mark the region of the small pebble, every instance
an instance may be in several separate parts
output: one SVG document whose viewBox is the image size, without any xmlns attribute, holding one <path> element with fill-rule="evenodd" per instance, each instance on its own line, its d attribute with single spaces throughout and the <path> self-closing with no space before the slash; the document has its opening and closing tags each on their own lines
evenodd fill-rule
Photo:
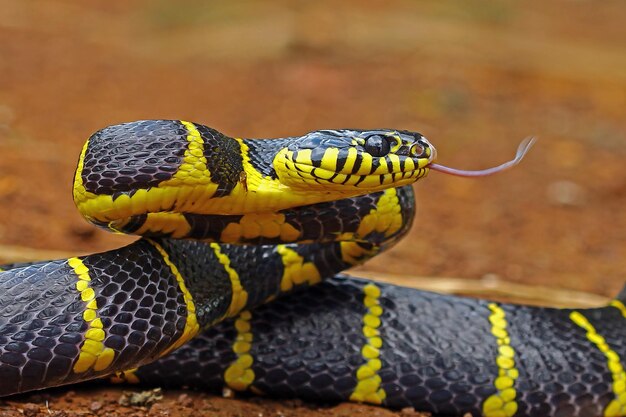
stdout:
<svg viewBox="0 0 626 417">
<path fill-rule="evenodd" d="M 25 417 L 36 417 L 39 413 L 41 408 L 39 405 L 32 403 L 24 403 L 22 407 L 23 413 Z"/>
<path fill-rule="evenodd" d="M 586 198 L 586 193 L 585 189 L 575 182 L 564 180 L 551 182 L 547 187 L 547 196 L 550 203 L 563 206 L 577 207 L 584 205 Z"/>
<path fill-rule="evenodd" d="M 234 398 L 235 396 L 235 394 L 233 390 L 229 388 L 225 387 L 222 391 L 222 397 L 225 398 Z"/>
<path fill-rule="evenodd" d="M 95 412 L 99 410 L 103 407 L 103 404 L 101 402 L 97 401 L 92 401 L 89 407 L 90 411 Z"/>
<path fill-rule="evenodd" d="M 122 396 L 118 400 L 118 404 L 125 406 L 147 407 L 163 399 L 162 389 L 158 388 L 154 388 L 156 389 L 137 392 L 124 392 Z"/>
<path fill-rule="evenodd" d="M 183 393 L 177 398 L 177 403 L 182 406 L 185 407 L 189 407 L 189 408 L 193 406 L 193 399 L 191 399 L 188 395 Z"/>
</svg>

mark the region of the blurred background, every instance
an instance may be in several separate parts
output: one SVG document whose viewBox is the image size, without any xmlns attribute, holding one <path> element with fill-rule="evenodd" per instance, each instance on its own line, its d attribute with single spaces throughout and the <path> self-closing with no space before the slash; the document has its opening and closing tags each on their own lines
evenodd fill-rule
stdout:
<svg viewBox="0 0 626 417">
<path fill-rule="evenodd" d="M 412 234 L 391 251 L 363 268 L 380 276 L 400 274 L 520 283 L 587 291 L 607 296 L 616 293 L 626 278 L 626 4 L 620 0 L 593 1 L 573 0 L 474 3 L 457 0 L 238 1 L 215 0 L 106 2 L 89 0 L 0 0 L 0 199 L 0 262 L 105 250 L 130 242 L 130 238 L 106 234 L 86 224 L 74 210 L 70 190 L 75 164 L 82 145 L 91 133 L 109 124 L 148 118 L 187 119 L 213 127 L 231 136 L 278 137 L 324 128 L 393 128 L 420 131 L 438 147 L 440 163 L 473 170 L 498 164 L 511 157 L 520 139 L 535 134 L 540 140 L 521 165 L 505 174 L 477 180 L 461 179 L 434 173 L 417 185 L 419 211 Z"/>
</svg>

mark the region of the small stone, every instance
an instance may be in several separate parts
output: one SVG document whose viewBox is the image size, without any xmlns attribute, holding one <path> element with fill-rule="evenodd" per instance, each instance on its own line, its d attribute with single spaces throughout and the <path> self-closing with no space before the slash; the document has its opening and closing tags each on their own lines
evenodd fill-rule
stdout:
<svg viewBox="0 0 626 417">
<path fill-rule="evenodd" d="M 39 413 L 41 408 L 39 405 L 32 403 L 24 403 L 22 407 L 23 413 L 25 417 L 36 417 Z"/>
<path fill-rule="evenodd" d="M 184 393 L 177 398 L 177 403 L 182 406 L 184 407 L 188 407 L 189 408 L 193 406 L 193 399 L 189 397 L 190 396 Z"/>
<path fill-rule="evenodd" d="M 222 397 L 227 398 L 234 398 L 235 396 L 235 392 L 231 389 L 227 387 L 224 387 L 222 391 Z"/>
<path fill-rule="evenodd" d="M 546 189 L 548 200 L 552 203 L 558 205 L 575 207 L 582 206 L 586 200 L 586 190 L 578 184 L 574 182 L 565 180 L 551 182 Z"/>
<path fill-rule="evenodd" d="M 103 404 L 101 402 L 97 401 L 92 401 L 89 407 L 90 411 L 95 412 L 99 410 L 103 407 Z"/>
<path fill-rule="evenodd" d="M 124 392 L 120 398 L 118 399 L 118 403 L 123 406 L 127 406 L 146 407 L 151 405 L 163 399 L 163 396 L 161 388 L 156 388 L 152 390 L 143 391 L 139 392 Z"/>
</svg>

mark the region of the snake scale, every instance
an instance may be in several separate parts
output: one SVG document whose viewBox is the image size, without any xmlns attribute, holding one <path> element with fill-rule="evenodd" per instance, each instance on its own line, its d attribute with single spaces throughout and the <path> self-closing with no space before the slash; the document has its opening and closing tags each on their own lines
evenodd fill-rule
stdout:
<svg viewBox="0 0 626 417">
<path fill-rule="evenodd" d="M 225 385 L 233 390 L 327 402 L 350 400 L 394 408 L 413 407 L 439 415 L 509 416 L 626 416 L 626 374 L 622 360 L 626 355 L 626 309 L 622 293 L 606 307 L 576 310 L 531 307 L 435 294 L 338 275 L 341 270 L 361 263 L 396 243 L 409 229 L 416 210 L 411 184 L 436 168 L 434 147 L 419 133 L 390 130 L 318 130 L 299 137 L 262 140 L 230 138 L 210 128 L 185 121 L 152 120 L 110 126 L 92 135 L 83 148 L 74 180 L 74 199 L 81 214 L 101 228 L 145 236 L 126 247 L 98 254 L 53 261 L 4 266 L 0 276 L 0 396 L 105 377 L 115 381 L 174 387 L 182 385 L 220 391 Z"/>
</svg>

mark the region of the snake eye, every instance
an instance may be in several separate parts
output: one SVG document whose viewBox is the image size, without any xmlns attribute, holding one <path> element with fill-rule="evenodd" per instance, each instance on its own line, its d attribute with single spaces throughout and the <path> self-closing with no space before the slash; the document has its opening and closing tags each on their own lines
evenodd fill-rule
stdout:
<svg viewBox="0 0 626 417">
<path fill-rule="evenodd" d="M 390 151 L 390 144 L 387 138 L 380 135 L 372 135 L 367 138 L 364 147 L 366 151 L 373 156 L 377 157 L 381 157 L 387 155 Z"/>
<path fill-rule="evenodd" d="M 420 143 L 416 143 L 411 146 L 409 150 L 409 154 L 414 157 L 419 157 L 425 154 L 425 147 L 421 144 Z"/>
</svg>

